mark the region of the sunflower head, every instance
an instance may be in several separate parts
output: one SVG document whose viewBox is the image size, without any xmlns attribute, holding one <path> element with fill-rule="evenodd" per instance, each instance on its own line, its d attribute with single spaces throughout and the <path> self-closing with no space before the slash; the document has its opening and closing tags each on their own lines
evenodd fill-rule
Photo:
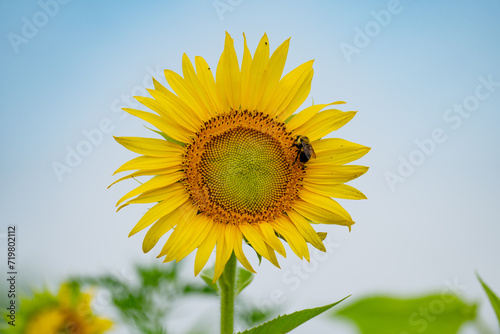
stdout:
<svg viewBox="0 0 500 334">
<path fill-rule="evenodd" d="M 361 199 L 366 197 L 362 193 L 344 183 L 365 173 L 368 167 L 345 164 L 360 158 L 370 150 L 366 147 L 338 138 L 321 139 L 346 124 L 356 113 L 326 107 L 346 103 L 341 101 L 313 105 L 295 113 L 309 95 L 313 73 L 311 60 L 282 76 L 290 40 L 284 42 L 270 55 L 268 36 L 263 36 L 254 54 L 250 53 L 245 40 L 241 67 L 238 61 L 231 37 L 226 33 L 225 45 L 214 76 L 210 67 L 202 57 L 195 57 L 195 67 L 185 54 L 182 60 L 182 76 L 170 70 L 164 71 L 170 90 L 153 78 L 154 89 L 149 89 L 150 97 L 136 97 L 150 112 L 132 109 L 125 110 L 156 127 L 163 138 L 116 137 L 118 143 L 141 155 L 125 163 L 115 172 L 134 171 L 114 182 L 141 176 L 154 176 L 118 200 L 119 209 L 134 203 L 154 204 L 131 231 L 131 235 L 151 226 L 144 239 L 143 250 L 148 253 L 163 235 L 173 230 L 158 257 L 166 256 L 165 261 L 180 260 L 196 249 L 195 274 L 200 272 L 216 247 L 215 281 L 219 277 L 232 252 L 247 269 L 254 272 L 243 251 L 243 245 L 248 245 L 279 268 L 276 252 L 286 257 L 283 239 L 300 258 L 309 259 L 308 243 L 324 252 L 323 235 L 314 230 L 310 223 L 333 224 L 351 226 L 354 222 L 349 214 L 332 198 Z"/>
<path fill-rule="evenodd" d="M 92 298 L 89 294 L 83 293 L 79 290 L 79 287 L 73 284 L 65 284 L 60 287 L 58 295 L 54 295 L 47 291 L 37 292 L 31 298 L 22 300 L 18 320 L 16 320 L 16 326 L 9 326 L 10 333 L 29 334 L 102 334 L 106 332 L 111 328 L 112 324 L 109 320 L 97 317 L 91 310 L 90 303 Z"/>
</svg>

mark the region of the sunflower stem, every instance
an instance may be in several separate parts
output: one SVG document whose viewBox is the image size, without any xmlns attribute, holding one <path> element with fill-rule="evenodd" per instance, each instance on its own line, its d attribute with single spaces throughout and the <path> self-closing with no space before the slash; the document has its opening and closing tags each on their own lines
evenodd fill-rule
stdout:
<svg viewBox="0 0 500 334">
<path fill-rule="evenodd" d="M 233 252 L 230 258 L 226 264 L 223 272 L 219 281 L 220 290 L 221 296 L 221 334 L 233 334 L 234 326 L 234 306 L 235 290 L 236 264 L 236 258 Z"/>
</svg>

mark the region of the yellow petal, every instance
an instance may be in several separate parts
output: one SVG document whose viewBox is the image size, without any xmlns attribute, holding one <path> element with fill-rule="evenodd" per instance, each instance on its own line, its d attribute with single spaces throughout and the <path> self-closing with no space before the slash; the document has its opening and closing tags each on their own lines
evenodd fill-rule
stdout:
<svg viewBox="0 0 500 334">
<path fill-rule="evenodd" d="M 183 189 L 178 189 L 172 192 L 170 196 L 154 206 L 148 210 L 135 226 L 130 233 L 129 237 L 135 234 L 145 228 L 149 226 L 160 218 L 167 215 L 189 199 L 188 193 Z"/>
<path fill-rule="evenodd" d="M 312 69 L 309 73 L 293 96 L 293 97 L 289 104 L 278 110 L 278 111 L 282 111 L 280 117 L 287 117 L 285 118 L 278 118 L 283 121 L 287 119 L 291 115 L 302 105 L 310 93 L 312 80 L 314 71 Z"/>
<path fill-rule="evenodd" d="M 192 227 L 196 229 L 195 233 L 187 232 L 189 238 L 182 246 L 179 251 L 179 253 L 176 257 L 176 261 L 179 261 L 191 253 L 200 246 L 200 245 L 206 238 L 211 231 L 214 224 L 213 220 L 211 218 L 204 215 L 198 215 L 202 216 L 198 221 L 198 229 L 193 223 Z"/>
<path fill-rule="evenodd" d="M 260 228 L 265 240 L 267 244 L 277 251 L 278 253 L 284 257 L 286 257 L 286 253 L 285 249 L 279 239 L 276 235 L 274 230 L 270 224 L 266 222 L 260 222 L 259 225 Z"/>
<path fill-rule="evenodd" d="M 267 249 L 268 255 L 269 253 L 270 262 L 276 266 L 276 267 L 281 269 L 281 268 L 279 264 L 278 260 L 275 253 L 275 249 L 270 246 L 266 243 L 265 245 Z"/>
<path fill-rule="evenodd" d="M 286 124 L 287 130 L 293 130 L 305 124 L 322 109 L 330 105 L 345 103 L 346 102 L 338 101 L 333 103 L 325 104 L 321 104 L 313 105 L 309 107 L 306 108 L 297 114 Z"/>
<path fill-rule="evenodd" d="M 92 319 L 88 325 L 87 329 L 89 333 L 103 333 L 110 329 L 112 327 L 113 323 L 113 322 L 107 319 L 102 318 L 92 317 Z"/>
<path fill-rule="evenodd" d="M 291 248 L 294 253 L 300 258 L 306 258 L 309 262 L 310 257 L 307 245 L 304 238 L 290 220 L 286 216 L 282 216 L 273 221 L 270 222 L 271 226 L 284 238 Z"/>
<path fill-rule="evenodd" d="M 306 202 L 314 205 L 330 212 L 345 220 L 351 221 L 352 219 L 348 212 L 341 206 L 337 202 L 330 198 L 322 195 L 317 194 L 306 189 L 301 189 L 300 194 L 299 192 L 299 197 Z"/>
<path fill-rule="evenodd" d="M 169 123 L 163 118 L 154 114 L 134 109 L 127 108 L 123 108 L 123 110 L 130 114 L 140 118 L 151 124 L 160 130 L 174 139 L 180 142 L 186 143 L 190 141 L 190 133 L 186 131 L 179 127 L 174 126 Z"/>
<path fill-rule="evenodd" d="M 252 62 L 252 56 L 248 48 L 245 34 L 243 32 L 244 42 L 244 50 L 241 68 L 241 100 L 242 110 L 249 109 L 249 83 L 250 73 Z"/>
<path fill-rule="evenodd" d="M 183 151 L 181 146 L 166 141 L 162 139 L 149 138 L 135 137 L 113 137 L 116 141 L 126 148 L 136 153 L 148 156 L 163 157 L 168 157 L 174 155 L 181 155 Z"/>
<path fill-rule="evenodd" d="M 286 60 L 290 42 L 290 38 L 285 41 L 275 50 L 270 58 L 265 71 L 265 83 L 264 92 L 261 100 L 257 106 L 258 111 L 269 104 L 270 100 L 275 98 L 275 93 L 282 75 Z"/>
<path fill-rule="evenodd" d="M 208 234 L 213 224 L 211 218 L 201 214 L 197 215 L 190 219 L 183 217 L 181 217 L 180 221 L 159 255 L 160 257 L 166 254 L 167 255 L 165 262 L 173 260 L 179 261 L 197 248 L 206 237 Z"/>
<path fill-rule="evenodd" d="M 181 165 L 181 156 L 160 157 L 140 156 L 128 161 L 116 170 L 113 174 L 114 175 L 120 172 L 133 170 L 148 169 L 152 169 L 169 168 Z"/>
<path fill-rule="evenodd" d="M 212 224 L 212 228 L 205 239 L 200 245 L 197 252 L 195 260 L 194 271 L 196 277 L 201 271 L 206 264 L 215 247 L 219 233 L 219 229 L 223 229 L 222 224 Z"/>
<path fill-rule="evenodd" d="M 151 89 L 147 89 L 148 91 L 154 98 L 139 96 L 133 97 L 139 102 L 150 109 L 154 111 L 161 116 L 162 120 L 164 121 L 174 128 L 178 128 L 192 136 L 196 131 L 197 129 L 183 119 L 177 116 L 169 107 L 167 100 L 160 93 L 156 91 Z"/>
<path fill-rule="evenodd" d="M 242 233 L 239 227 L 240 226 L 234 226 L 233 230 L 234 232 L 234 236 L 235 244 L 234 251 L 236 256 L 239 261 L 245 268 L 251 272 L 255 273 L 255 271 L 249 262 L 244 253 L 242 248 L 242 244 L 243 240 Z"/>
<path fill-rule="evenodd" d="M 265 70 L 267 66 L 269 59 L 269 43 L 268 39 L 267 34 L 264 34 L 259 43 L 255 52 L 254 57 L 252 61 L 250 73 L 249 77 L 248 94 L 248 110 L 255 110 L 260 101 L 265 89 L 266 82 L 265 81 Z"/>
<path fill-rule="evenodd" d="M 304 183 L 304 188 L 312 192 L 320 194 L 324 196 L 336 198 L 349 199 L 359 200 L 360 199 L 366 199 L 366 196 L 358 190 L 348 185 L 342 184 L 334 184 L 336 185 L 328 184 L 324 184 Z"/>
<path fill-rule="evenodd" d="M 155 90 L 158 94 L 152 95 L 158 97 L 161 102 L 166 104 L 166 107 L 172 112 L 176 114 L 178 118 L 182 120 L 182 122 L 187 123 L 194 125 L 200 124 L 202 120 L 201 116 L 190 108 L 182 99 L 159 83 L 159 82 L 154 79 L 153 78 L 153 82 Z M 152 91 L 148 90 L 150 93 Z M 191 127 L 187 125 L 188 128 Z"/>
<path fill-rule="evenodd" d="M 131 204 L 143 204 L 159 202 L 169 198 L 172 191 L 176 191 L 185 187 L 179 183 L 173 183 L 171 185 L 148 191 L 141 194 L 133 199 L 129 200 L 117 208 L 117 212 L 123 208 Z"/>
<path fill-rule="evenodd" d="M 333 185 L 347 182 L 356 178 L 364 174 L 368 171 L 369 167 L 354 165 L 331 165 L 326 163 L 322 163 L 322 161 L 314 161 L 314 163 L 309 164 L 310 160 L 308 163 L 309 165 L 306 170 L 306 174 L 304 176 L 304 184 L 313 183 L 323 185 Z M 321 156 L 314 160 L 320 160 L 324 158 Z"/>
<path fill-rule="evenodd" d="M 239 225 L 241 231 L 244 236 L 257 253 L 270 261 L 270 257 L 267 250 L 266 244 L 261 231 L 255 227 L 255 224 L 244 223 Z"/>
<path fill-rule="evenodd" d="M 169 92 L 170 95 L 165 95 L 156 90 L 148 89 L 148 91 L 153 97 L 155 102 L 158 106 L 155 107 L 154 111 L 160 110 L 159 114 L 166 119 L 168 119 L 184 129 L 184 130 L 192 135 L 198 131 L 201 121 L 197 121 L 196 117 L 192 116 L 197 114 L 188 108 L 184 109 L 179 109 L 180 102 L 177 106 L 171 102 L 173 101 L 179 102 L 178 98 L 174 100 L 175 94 Z M 142 103 L 152 109 L 151 104 Z"/>
<path fill-rule="evenodd" d="M 279 81 L 275 96 L 266 107 L 264 107 L 267 112 L 272 115 L 277 115 L 278 121 L 283 122 L 291 115 L 296 111 L 289 107 L 291 104 L 296 105 L 297 99 L 305 99 L 303 92 L 308 90 L 307 85 L 309 85 L 309 91 L 310 89 L 310 83 L 312 79 L 312 72 L 313 60 L 312 60 L 302 64 L 287 74 Z M 296 106 L 298 107 L 303 101 Z"/>
<path fill-rule="evenodd" d="M 207 120 L 210 114 L 199 95 L 192 86 L 188 83 L 178 74 L 173 71 L 169 70 L 165 70 L 164 73 L 167 80 L 170 86 L 183 102 L 188 105 L 191 110 L 198 115 L 201 120 Z"/>
<path fill-rule="evenodd" d="M 214 110 L 214 106 L 213 101 L 210 96 L 204 85 L 196 73 L 192 64 L 186 54 L 183 54 L 182 65 L 184 78 L 190 86 L 192 86 L 198 94 L 200 103 L 204 106 L 205 114 L 205 118 L 207 119 L 215 115 Z"/>
<path fill-rule="evenodd" d="M 178 171 L 173 173 L 169 174 L 160 175 L 156 176 L 150 180 L 142 184 L 125 195 L 117 202 L 117 206 L 124 201 L 130 198 L 149 191 L 168 186 L 176 182 L 184 176 L 184 172 Z"/>
<path fill-rule="evenodd" d="M 325 247 L 321 239 L 318 235 L 314 229 L 306 219 L 294 211 L 292 210 L 286 213 L 291 221 L 306 241 L 313 245 L 316 248 L 322 251 L 326 251 Z"/>
<path fill-rule="evenodd" d="M 146 234 L 142 245 L 144 253 L 148 252 L 156 245 L 160 238 L 164 235 L 171 229 L 175 226 L 182 217 L 186 217 L 190 219 L 196 215 L 197 210 L 195 206 L 188 202 L 186 202 L 165 216 L 161 218 L 150 228 Z"/>
<path fill-rule="evenodd" d="M 300 127 L 294 130 L 294 133 L 307 136 L 311 141 L 317 140 L 340 128 L 346 124 L 355 116 L 356 112 L 352 111 L 344 112 L 335 109 L 331 109 L 320 112 L 310 119 L 307 123 Z"/>
<path fill-rule="evenodd" d="M 209 111 L 210 113 L 210 117 L 214 117 L 216 114 L 222 110 L 221 104 L 217 95 L 216 86 L 213 74 L 208 64 L 202 57 L 196 56 L 195 61 L 197 75 L 207 95 L 210 99 L 210 103 L 211 107 Z"/>
<path fill-rule="evenodd" d="M 328 224 L 333 224 L 347 226 L 349 227 L 355 223 L 351 220 L 348 220 L 331 211 L 310 203 L 303 201 L 299 200 L 294 203 L 294 210 L 301 215 L 311 221 L 315 223 Z"/>
<path fill-rule="evenodd" d="M 108 189 L 115 184 L 122 181 L 127 179 L 132 178 L 143 176 L 147 176 L 165 174 L 174 173 L 182 168 L 183 167 L 179 164 L 176 168 L 176 166 L 168 168 L 154 169 L 149 169 L 139 170 L 123 177 L 115 181 L 111 184 L 108 187 Z"/>
<path fill-rule="evenodd" d="M 232 253 L 233 249 L 230 248 L 226 239 L 226 225 L 222 225 L 222 228 L 219 229 L 219 233 L 217 241 L 216 259 L 215 266 L 214 277 L 213 282 L 215 283 L 219 278 L 223 272 L 224 268 Z"/>
<path fill-rule="evenodd" d="M 240 84 L 241 76 L 237 58 L 234 46 L 234 42 L 230 35 L 226 31 L 224 50 L 220 58 L 216 73 L 216 87 L 220 101 L 223 102 L 223 110 L 228 112 L 231 108 L 238 109 L 240 105 Z"/>
<path fill-rule="evenodd" d="M 308 165 L 310 166 L 318 164 L 342 164 L 351 162 L 360 158 L 366 154 L 371 148 L 342 139 L 334 138 L 328 138 L 312 142 L 312 144 L 317 157 L 316 159 L 312 159 L 308 161 Z"/>
</svg>

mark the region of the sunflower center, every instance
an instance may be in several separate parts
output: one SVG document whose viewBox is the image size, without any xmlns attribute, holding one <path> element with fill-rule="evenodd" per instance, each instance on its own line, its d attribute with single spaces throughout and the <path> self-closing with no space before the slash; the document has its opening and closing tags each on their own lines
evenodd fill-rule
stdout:
<svg viewBox="0 0 500 334">
<path fill-rule="evenodd" d="M 276 140 L 269 135 L 255 130 L 242 127 L 237 127 L 215 137 L 205 146 L 205 151 L 202 156 L 200 167 L 203 172 L 203 180 L 212 196 L 222 206 L 229 210 L 237 210 L 263 212 L 276 200 L 277 195 L 281 194 L 289 181 L 289 174 L 287 162 L 282 153 L 283 149 Z"/>
<path fill-rule="evenodd" d="M 298 192 L 304 171 L 302 165 L 295 161 L 297 150 L 293 146 L 294 138 L 286 131 L 285 124 L 277 122 L 261 113 L 245 111 L 233 111 L 206 122 L 191 144 L 186 147 L 184 166 L 187 188 L 194 203 L 198 205 L 199 210 L 219 221 L 228 223 L 247 222 L 255 222 L 272 219 L 289 209 Z"/>
</svg>

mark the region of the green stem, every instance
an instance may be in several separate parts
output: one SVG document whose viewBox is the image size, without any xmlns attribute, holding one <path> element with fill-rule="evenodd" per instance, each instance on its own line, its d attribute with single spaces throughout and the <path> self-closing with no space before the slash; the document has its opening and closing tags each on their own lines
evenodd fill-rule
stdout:
<svg viewBox="0 0 500 334">
<path fill-rule="evenodd" d="M 227 263 L 219 281 L 220 290 L 221 296 L 221 334 L 233 334 L 234 326 L 234 308 L 235 288 L 236 266 L 236 258 L 233 252 Z"/>
</svg>

